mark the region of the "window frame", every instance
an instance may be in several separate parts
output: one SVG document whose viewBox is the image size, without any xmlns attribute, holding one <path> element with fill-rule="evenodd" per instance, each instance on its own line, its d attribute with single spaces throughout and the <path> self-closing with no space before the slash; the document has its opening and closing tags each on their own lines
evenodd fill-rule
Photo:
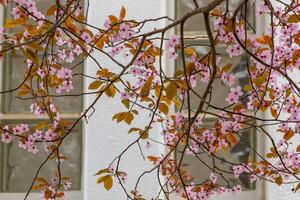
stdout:
<svg viewBox="0 0 300 200">
<path fill-rule="evenodd" d="M 84 146 L 84 123 L 82 123 L 80 129 L 81 127 L 81 167 L 80 165 L 81 171 L 81 177 L 80 190 L 71 190 L 67 191 L 66 196 L 68 199 L 77 200 L 83 200 L 84 182 L 84 151 L 85 153 Z M 16 193 L 5 192 L 1 192 L 2 188 L 3 176 L 3 170 L 2 166 L 3 162 L 4 147 L 5 144 L 0 144 L 0 154 L 1 158 L 0 163 L 0 184 L 1 188 L 0 193 L 0 199 L 11 200 L 19 199 L 23 199 L 26 193 L 22 192 Z M 33 121 L 37 119 L 33 114 L 29 113 L 3 113 L 0 120 L 28 120 Z M 82 113 L 75 112 L 77 113 L 65 113 L 61 114 L 61 117 L 67 119 L 75 119 L 80 117 Z M 0 24 L 3 25 L 5 20 L 6 11 L 3 6 L 0 6 Z M 29 195 L 29 199 L 34 200 L 41 200 L 41 193 L 32 191 Z M 0 78 L 2 78 L 5 71 L 6 59 L 2 59 L 0 62 Z M 0 96 L 0 108 L 2 108 L 5 97 Z M 0 80 L 0 88 L 3 88 L 4 80 Z M 82 110 L 84 107 L 84 102 L 82 97 Z M 84 86 L 84 80 L 82 80 L 82 90 Z M 85 65 L 85 63 L 82 64 Z"/>
<path fill-rule="evenodd" d="M 254 200 L 252 199 L 261 200 L 265 200 L 266 196 L 266 184 L 262 181 L 257 181 L 255 185 L 255 189 L 246 191 L 242 191 L 236 194 L 230 193 L 225 194 L 221 195 L 214 195 L 210 198 L 213 200 L 242 200 L 240 199 L 247 200 Z M 267 23 L 267 18 L 263 16 L 257 17 L 254 12 L 255 17 L 255 21 L 254 21 L 256 33 L 246 31 L 250 34 L 262 34 L 265 30 L 265 26 Z M 173 1 L 166 3 L 165 8 L 167 16 L 176 19 L 178 16 L 178 5 L 179 0 L 175 2 Z M 261 154 L 264 154 L 265 152 L 266 137 L 262 134 L 256 134 L 255 142 L 256 146 L 256 151 Z M 174 72 L 177 66 L 177 61 L 166 59 L 166 66 L 175 66 L 173 67 L 166 67 L 166 73 L 171 76 Z M 195 32 L 186 33 L 184 34 L 188 37 L 193 37 L 195 36 L 200 37 L 199 41 L 203 41 L 202 35 Z M 261 118 L 265 118 L 267 114 L 258 111 L 257 116 Z M 169 31 L 167 35 L 170 36 L 174 34 L 178 34 L 178 29 L 174 28 L 177 30 Z M 182 198 L 172 195 L 171 198 L 173 200 L 179 200 Z M 258 0 L 254 0 L 255 4 L 255 8 L 254 11 L 256 11 L 258 3 Z M 169 153 L 166 148 L 161 151 L 165 154 Z M 167 198 L 162 194 L 159 196 L 163 199 Z M 262 122 L 256 121 L 259 126 Z M 175 112 L 175 107 L 170 110 Z M 208 40 L 204 38 L 204 42 Z M 164 137 L 161 137 L 162 142 Z"/>
</svg>

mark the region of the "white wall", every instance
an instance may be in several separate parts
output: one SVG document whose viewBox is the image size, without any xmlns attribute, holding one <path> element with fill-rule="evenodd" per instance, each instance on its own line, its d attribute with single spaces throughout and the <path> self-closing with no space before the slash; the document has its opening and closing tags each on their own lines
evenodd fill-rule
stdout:
<svg viewBox="0 0 300 200">
<path fill-rule="evenodd" d="M 84 155 L 84 171 L 83 184 L 84 200 L 117 200 L 126 199 L 122 190 L 115 181 L 115 187 L 109 192 L 105 191 L 102 186 L 96 185 L 96 178 L 92 175 L 100 169 L 107 167 L 110 161 L 116 157 L 126 146 L 136 138 L 134 137 L 128 137 L 127 131 L 129 127 L 114 123 L 111 119 L 114 114 L 124 108 L 115 97 L 114 99 L 103 98 L 95 107 L 96 111 L 84 129 L 85 136 L 84 143 L 85 150 Z M 152 18 L 166 15 L 167 13 L 165 5 L 169 0 L 104 0 L 90 0 L 90 8 L 88 19 L 89 23 L 100 26 L 104 23 L 105 16 L 115 13 L 117 16 L 122 5 L 127 8 L 128 18 L 139 19 Z M 127 185 L 131 188 L 140 172 L 151 168 L 151 165 L 147 165 L 141 158 L 140 151 L 136 147 L 127 154 L 123 160 L 123 167 L 128 171 L 129 179 Z M 276 187 L 276 185 L 267 183 L 265 186 L 265 198 L 253 200 L 290 200 L 299 199 L 300 195 L 296 195 L 291 192 L 291 186 Z M 155 174 L 147 177 L 143 184 L 143 194 L 146 194 L 146 199 L 150 199 L 159 190 Z M 95 53 L 94 56 L 103 64 L 107 67 L 112 68 L 116 67 L 111 63 L 107 57 Z M 94 75 L 97 69 L 91 59 L 86 62 L 86 73 Z M 89 105 L 93 98 L 85 96 L 85 106 Z M 140 118 L 137 126 L 143 127 L 144 121 L 146 118 Z M 161 151 L 161 147 L 156 146 L 152 153 L 157 154 Z M 257 24 L 262 28 L 264 24 Z M 150 153 L 146 152 L 146 155 Z"/>
<path fill-rule="evenodd" d="M 84 180 L 83 184 L 84 196 L 84 200 L 117 200 L 126 199 L 125 194 L 115 181 L 115 186 L 112 190 L 108 192 L 101 186 L 96 184 L 96 178 L 92 175 L 100 169 L 107 167 L 110 162 L 129 144 L 136 138 L 134 135 L 129 136 L 127 132 L 129 127 L 112 121 L 112 116 L 117 112 L 124 110 L 124 106 L 120 105 L 120 100 L 115 98 L 113 100 L 105 97 L 95 107 L 96 111 L 89 122 L 85 127 L 85 140 L 84 144 L 85 148 L 84 169 Z M 112 14 L 119 15 L 120 8 L 125 5 L 128 15 L 128 19 L 135 19 L 140 20 L 148 18 L 153 18 L 165 15 L 163 7 L 163 1 L 159 0 L 145 0 L 141 1 L 135 0 L 90 0 L 90 9 L 88 18 L 88 22 L 94 25 L 102 26 L 106 17 Z M 141 155 L 137 146 L 127 153 L 122 161 L 122 166 L 128 173 L 128 183 L 126 184 L 131 190 L 139 174 L 146 169 L 150 169 L 152 165 L 142 159 Z M 144 178 L 142 191 L 146 198 L 149 199 L 158 192 L 158 185 L 156 181 L 156 174 Z M 107 57 L 94 53 L 94 56 L 99 60 L 101 64 L 109 68 L 114 69 L 117 67 L 111 63 Z M 88 60 L 86 64 L 86 73 L 91 74 L 95 74 L 97 69 L 92 60 Z M 145 127 L 146 116 L 139 118 L 138 122 L 135 122 L 137 127 Z M 89 105 L 93 98 L 85 97 L 85 106 Z M 159 147 L 154 147 L 154 154 L 158 155 L 160 150 Z M 151 153 L 145 152 L 146 156 Z"/>
</svg>

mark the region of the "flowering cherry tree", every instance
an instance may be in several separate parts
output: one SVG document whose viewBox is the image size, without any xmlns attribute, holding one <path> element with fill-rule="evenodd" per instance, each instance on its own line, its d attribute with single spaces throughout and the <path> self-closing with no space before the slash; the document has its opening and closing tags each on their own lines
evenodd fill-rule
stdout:
<svg viewBox="0 0 300 200">
<path fill-rule="evenodd" d="M 38 10 L 34 0 L 0 0 L 6 10 L 11 3 L 10 12 L 13 18 L 6 21 L 0 29 L 0 58 L 13 55 L 17 52 L 23 54 L 25 72 L 23 81 L 15 88 L 0 92 L 1 95 L 17 91 L 17 98 L 33 102 L 28 109 L 38 118 L 43 118 L 33 130 L 25 123 L 13 125 L 1 124 L 0 129 L 2 143 L 11 143 L 14 139 L 22 150 L 37 154 L 44 150 L 47 155 L 41 164 L 24 199 L 26 199 L 32 190 L 41 190 L 43 199 L 64 199 L 66 191 L 71 187 L 72 180 L 61 173 L 60 166 L 69 160 L 59 151 L 65 140 L 82 120 L 88 122 L 95 111 L 94 105 L 102 103 L 103 97 L 118 98 L 125 108 L 112 116 L 112 120 L 129 125 L 123 133 L 136 139 L 116 157 L 107 168 L 98 170 L 95 175 L 95 181 L 109 191 L 113 187 L 122 187 L 124 191 L 124 198 L 140 200 L 145 199 L 139 190 L 141 181 L 147 173 L 156 173 L 161 190 L 153 199 L 158 199 L 161 194 L 168 199 L 171 194 L 175 193 L 183 199 L 197 200 L 208 199 L 215 193 L 240 192 L 242 186 L 231 184 L 224 174 L 233 174 L 237 180 L 241 174 L 249 175 L 251 182 L 260 181 L 268 181 L 278 185 L 287 184 L 296 192 L 300 189 L 300 118 L 299 114 L 300 100 L 299 78 L 294 78 L 293 73 L 299 73 L 300 61 L 300 32 L 298 23 L 300 22 L 300 4 L 298 0 L 284 1 L 276 0 L 280 6 L 275 8 L 269 0 L 260 0 L 256 15 L 268 18 L 267 31 L 261 35 L 249 34 L 248 30 L 255 31 L 248 21 L 245 10 L 250 1 L 242 0 L 233 10 L 229 9 L 228 0 L 215 0 L 201 8 L 195 0 L 193 10 L 176 19 L 165 16 L 141 21 L 126 18 L 126 10 L 123 6 L 119 13 L 113 13 L 107 17 L 103 27 L 97 27 L 87 22 L 87 11 L 82 8 L 79 0 L 53 1 L 53 5 L 44 13 Z M 84 110 L 76 121 L 72 122 L 60 117 L 60 106 L 54 103 L 56 98 L 65 98 L 73 88 L 74 69 L 81 66 L 74 59 L 82 55 L 81 63 L 90 58 L 98 69 L 96 74 L 79 74 L 84 78 L 89 80 L 88 92 L 73 96 L 90 95 L 93 100 Z M 140 146 L 141 156 L 145 156 L 140 143 L 145 143 L 147 148 L 151 148 L 152 143 L 163 144 L 167 152 L 163 155 L 147 155 L 145 162 L 151 162 L 154 167 L 149 171 L 141 172 L 134 188 L 128 189 L 126 185 L 127 174 L 125 169 L 120 168 L 121 158 L 134 146 Z M 239 132 L 253 127 L 257 133 L 265 136 L 271 145 L 262 155 L 249 145 L 250 150 L 254 152 L 256 159 L 250 157 L 244 162 L 234 163 L 219 156 L 220 152 L 226 151 L 234 146 L 241 137 Z M 184 34 L 186 20 L 196 16 L 203 16 L 209 51 L 202 56 L 185 41 L 197 38 L 187 38 Z M 241 87 L 232 71 L 232 63 L 222 63 L 222 57 L 216 52 L 221 45 L 226 47 L 226 53 L 231 57 L 246 55 L 248 84 Z M 196 182 L 182 164 L 186 155 L 193 155 L 209 172 L 203 182 Z M 216 106 L 210 101 L 214 94 L 213 85 L 219 80 L 228 88 L 225 107 Z M 40 171 L 47 162 L 56 162 L 57 168 L 53 170 L 53 178 L 49 180 L 39 176 Z M 117 66 L 109 69 L 99 64 L 94 56 L 97 52 L 107 57 Z M 168 74 L 161 61 L 166 58 L 179 63 L 177 68 L 173 65 L 167 67 L 174 69 L 174 74 Z M 146 127 L 135 127 L 130 124 L 142 115 L 149 115 Z M 167 21 L 166 27 L 154 27 L 149 31 L 144 30 L 145 25 L 162 20 Z M 152 137 L 153 126 L 162 126 L 162 142 Z M 207 116 L 217 117 L 213 127 L 208 127 L 203 123 Z M 221 161 L 231 166 L 232 171 L 225 170 L 215 161 Z M 201 160 L 200 153 L 208 156 L 209 162 Z M 192 106 L 191 96 L 197 99 L 196 107 Z M 199 84 L 206 85 L 201 91 L 196 89 Z M 173 29 L 178 29 L 180 34 L 172 35 Z M 263 119 L 258 113 L 269 113 Z M 219 184 L 222 179 L 227 185 Z M 68 62 L 73 67 L 65 67 Z"/>
</svg>

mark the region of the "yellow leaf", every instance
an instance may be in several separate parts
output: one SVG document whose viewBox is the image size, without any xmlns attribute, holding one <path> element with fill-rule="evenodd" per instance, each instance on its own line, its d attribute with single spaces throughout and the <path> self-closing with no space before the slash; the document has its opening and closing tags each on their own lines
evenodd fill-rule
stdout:
<svg viewBox="0 0 300 200">
<path fill-rule="evenodd" d="M 277 156 L 277 154 L 273 153 L 269 153 L 265 156 L 267 156 L 267 158 L 276 158 Z"/>
<path fill-rule="evenodd" d="M 222 71 L 226 72 L 230 71 L 231 67 L 232 69 L 232 64 L 226 64 L 222 69 Z"/>
<path fill-rule="evenodd" d="M 24 18 L 19 18 L 14 20 L 12 19 L 7 19 L 5 25 L 4 23 L 3 28 L 13 28 L 17 26 L 18 25 L 26 24 L 25 23 L 27 20 Z"/>
<path fill-rule="evenodd" d="M 143 97 L 147 97 L 149 94 L 151 86 L 152 80 L 153 82 L 154 77 L 150 77 L 146 82 L 142 88 L 141 87 L 140 96 Z"/>
<path fill-rule="evenodd" d="M 105 92 L 108 97 L 114 97 L 116 93 L 116 89 L 115 89 L 114 85 L 110 85 L 109 88 L 106 89 Z"/>
<path fill-rule="evenodd" d="M 18 94 L 18 96 L 23 96 L 32 92 L 32 90 L 28 85 L 24 84 L 23 84 L 20 89 L 20 90 Z"/>
<path fill-rule="evenodd" d="M 118 123 L 122 121 L 122 119 L 123 121 L 126 115 L 126 113 L 125 112 L 121 112 L 116 114 L 115 114 L 112 119 L 115 120 L 116 119 Z"/>
<path fill-rule="evenodd" d="M 36 130 L 38 130 L 42 129 L 47 125 L 48 121 L 42 121 L 38 123 L 35 127 Z"/>
<path fill-rule="evenodd" d="M 177 90 L 176 84 L 172 82 L 170 82 L 168 86 L 167 86 L 165 90 L 166 92 L 167 97 L 170 101 L 171 100 L 176 96 Z"/>
<path fill-rule="evenodd" d="M 33 185 L 32 190 L 38 190 L 43 188 L 49 185 L 47 184 L 39 184 L 34 186 Z"/>
<path fill-rule="evenodd" d="M 88 88 L 88 89 L 92 90 L 93 89 L 97 89 L 101 86 L 103 82 L 102 82 L 98 80 L 97 80 L 95 81 L 94 81 L 91 83 L 90 84 Z"/>
<path fill-rule="evenodd" d="M 164 103 L 159 103 L 158 109 L 166 115 L 167 115 L 169 111 L 169 107 Z"/>
<path fill-rule="evenodd" d="M 283 180 L 281 176 L 277 176 L 279 177 L 275 178 L 275 183 L 280 186 L 283 182 Z"/>
<path fill-rule="evenodd" d="M 296 14 L 292 14 L 294 15 L 290 15 L 288 19 L 288 22 L 291 23 L 298 23 L 300 20 L 300 16 Z"/>
<path fill-rule="evenodd" d="M 122 6 L 120 13 L 120 19 L 123 20 L 124 20 L 124 19 L 126 15 L 126 10 L 124 6 Z"/>
<path fill-rule="evenodd" d="M 243 90 L 246 91 L 251 91 L 252 89 L 251 85 L 244 85 Z"/>
<path fill-rule="evenodd" d="M 124 99 L 121 101 L 126 108 L 129 109 L 130 105 L 130 101 L 128 99 Z"/>
<path fill-rule="evenodd" d="M 37 64 L 39 63 L 39 59 L 36 53 L 33 52 L 29 49 L 28 48 L 25 50 L 22 48 L 21 47 L 22 54 L 27 58 L 33 62 Z"/>
<path fill-rule="evenodd" d="M 124 121 L 125 121 L 129 126 L 134 118 L 134 115 L 130 112 L 127 112 L 125 115 Z"/>
<path fill-rule="evenodd" d="M 105 39 L 100 38 L 102 39 L 100 39 L 96 42 L 95 46 L 100 49 L 103 49 L 105 41 L 103 40 Z"/>
<path fill-rule="evenodd" d="M 104 174 L 102 173 L 107 173 L 111 172 L 107 169 L 101 169 L 103 170 L 99 170 L 95 175 L 94 173 L 94 176 Z"/>
<path fill-rule="evenodd" d="M 194 54 L 195 52 L 196 51 L 192 48 L 188 47 L 184 49 L 185 54 L 189 55 L 190 56 Z"/>
<path fill-rule="evenodd" d="M 149 135 L 148 131 L 141 131 L 140 134 L 140 138 L 144 140 L 147 139 Z"/>
<path fill-rule="evenodd" d="M 29 43 L 27 46 L 34 49 L 39 51 L 43 51 L 44 49 L 44 48 L 40 46 L 37 42 L 31 42 L 33 43 Z"/>
<path fill-rule="evenodd" d="M 106 178 L 104 180 L 104 186 L 106 190 L 110 190 L 111 189 L 113 185 L 113 181 L 112 176 L 106 176 Z"/>
<path fill-rule="evenodd" d="M 48 182 L 42 177 L 37 177 L 36 180 L 38 182 L 45 183 L 43 184 L 48 184 Z"/>
<path fill-rule="evenodd" d="M 131 128 L 130 128 L 128 132 L 128 133 L 137 132 L 135 131 L 140 131 L 142 129 L 138 128 L 133 128 L 135 127 Z"/>
</svg>

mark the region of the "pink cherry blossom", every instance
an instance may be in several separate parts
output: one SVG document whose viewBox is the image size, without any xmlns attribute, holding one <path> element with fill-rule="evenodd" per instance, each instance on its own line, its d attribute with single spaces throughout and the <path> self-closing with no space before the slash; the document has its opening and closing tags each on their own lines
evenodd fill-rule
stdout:
<svg viewBox="0 0 300 200">
<path fill-rule="evenodd" d="M 177 46 L 175 45 L 179 45 L 180 41 L 180 36 L 176 35 L 174 35 L 170 37 L 166 45 L 167 48 L 173 48 Z"/>
</svg>

